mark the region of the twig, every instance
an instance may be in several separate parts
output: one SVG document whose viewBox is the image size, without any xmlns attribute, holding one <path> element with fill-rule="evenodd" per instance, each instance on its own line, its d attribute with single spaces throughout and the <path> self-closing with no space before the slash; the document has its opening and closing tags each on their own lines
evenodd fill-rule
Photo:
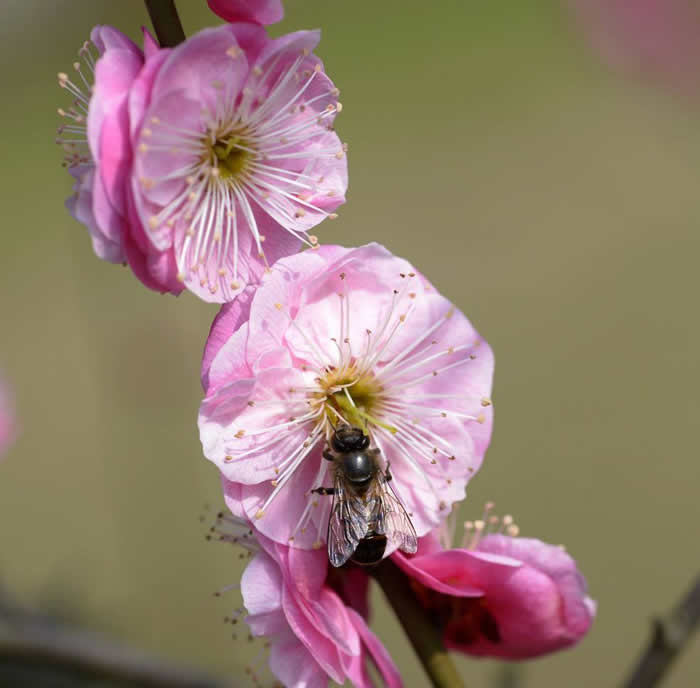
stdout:
<svg viewBox="0 0 700 688">
<path fill-rule="evenodd" d="M 0 599 L 0 684 L 5 685 L 2 678 L 19 670 L 31 670 L 39 673 L 49 671 L 53 674 L 76 678 L 111 679 L 123 685 L 137 686 L 141 688 L 223 688 L 228 685 L 198 670 L 171 664 L 155 659 L 144 652 L 119 646 L 96 634 L 67 627 L 44 616 L 11 605 Z"/>
<path fill-rule="evenodd" d="M 145 0 L 145 4 L 161 47 L 174 47 L 185 40 L 185 35 L 175 4 L 174 0 Z"/>
<path fill-rule="evenodd" d="M 443 644 L 440 633 L 417 600 L 404 573 L 388 558 L 372 570 L 372 574 L 378 582 L 404 629 L 434 688 L 463 688 L 464 684 L 446 650 Z"/>
<path fill-rule="evenodd" d="M 676 607 L 664 618 L 655 619 L 653 623 L 652 635 L 648 645 L 626 683 L 623 684 L 624 688 L 650 688 L 660 681 L 678 654 L 683 650 L 700 622 L 700 576 L 698 576 L 690 589 Z"/>
</svg>

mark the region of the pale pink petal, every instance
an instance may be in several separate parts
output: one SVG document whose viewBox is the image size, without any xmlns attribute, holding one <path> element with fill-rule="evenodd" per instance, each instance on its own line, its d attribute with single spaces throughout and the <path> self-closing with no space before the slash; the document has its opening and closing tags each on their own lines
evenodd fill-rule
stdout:
<svg viewBox="0 0 700 688">
<path fill-rule="evenodd" d="M 282 575 L 278 565 L 264 552 L 259 552 L 246 568 L 241 579 L 241 590 L 244 604 L 249 614 L 246 621 L 254 635 L 267 635 L 282 630 L 285 626 L 282 608 Z"/>
<path fill-rule="evenodd" d="M 245 355 L 250 308 L 255 289 L 248 286 L 233 302 L 224 305 L 217 315 L 210 329 L 205 348 L 201 369 L 201 376 L 202 385 L 205 390 L 212 390 L 225 381 L 250 376 L 252 372 L 246 362 Z"/>
<path fill-rule="evenodd" d="M 156 77 L 151 96 L 154 105 L 169 94 L 175 92 L 200 103 L 203 108 L 212 110 L 216 107 L 217 93 L 216 83 L 225 84 L 233 94 L 241 90 L 248 71 L 248 61 L 242 50 L 235 59 L 226 52 L 239 47 L 228 25 L 202 30 L 172 50 Z"/>
<path fill-rule="evenodd" d="M 93 28 L 91 34 L 90 39 L 97 48 L 100 54 L 113 50 L 122 50 L 136 54 L 140 53 L 139 48 L 124 34 L 115 28 L 108 25 L 98 25 Z"/>
<path fill-rule="evenodd" d="M 159 44 L 155 38 L 146 27 L 142 27 L 143 41 L 143 48 L 145 60 L 148 61 L 156 55 L 160 50 Z"/>
<path fill-rule="evenodd" d="M 344 680 L 344 669 L 340 651 L 334 641 L 320 631 L 309 619 L 299 604 L 303 601 L 292 588 L 285 586 L 283 590 L 283 607 L 286 619 L 295 636 L 299 639 L 331 679 L 341 684 Z"/>
<path fill-rule="evenodd" d="M 374 633 L 370 630 L 365 621 L 354 609 L 348 609 L 348 613 L 355 629 L 360 636 L 363 643 L 367 649 L 380 673 L 387 688 L 403 688 L 403 683 L 397 667 L 386 649 Z M 350 677 L 352 681 L 352 673 Z"/>
<path fill-rule="evenodd" d="M 468 550 L 447 550 L 424 556 L 409 557 L 398 551 L 393 557 L 393 561 L 411 577 L 430 588 L 442 593 L 459 597 L 481 597 L 484 593 L 477 583 L 478 577 L 471 575 L 471 568 L 479 563 Z M 511 575 L 511 569 L 518 566 L 517 562 L 512 566 L 507 568 L 506 575 Z"/>
<path fill-rule="evenodd" d="M 161 49 L 148 56 L 147 60 L 132 85 L 128 95 L 128 100 L 130 131 L 133 146 L 135 145 L 141 130 L 146 110 L 150 104 L 153 84 L 164 62 L 171 51 L 170 49 Z"/>
<path fill-rule="evenodd" d="M 237 518 L 242 521 L 247 522 L 242 506 L 242 484 L 227 480 L 225 476 L 221 474 L 221 479 L 225 503 L 230 512 Z"/>
<path fill-rule="evenodd" d="M 304 646 L 292 632 L 288 632 L 279 636 L 272 645 L 270 653 L 270 667 L 272 672 L 281 682 L 285 686 L 296 688 L 328 688 L 328 675 L 315 659 L 315 655 Z"/>
<path fill-rule="evenodd" d="M 275 487 L 269 483 L 242 484 L 242 503 L 244 511 L 257 530 L 278 542 L 285 543 L 293 543 L 295 547 L 310 548 L 321 538 L 325 538 L 325 527 L 317 523 L 319 508 L 312 508 L 309 524 L 300 527 L 309 502 L 309 490 L 319 486 L 314 482 L 322 462 L 319 448 L 295 470 L 283 489 L 268 503 Z M 271 460 L 269 468 L 265 468 L 259 471 L 270 480 L 274 479 L 274 464 Z M 256 475 L 252 472 L 251 479 Z M 252 467 L 251 472 L 256 470 Z"/>
<path fill-rule="evenodd" d="M 121 263 L 126 259 L 119 232 L 120 228 L 118 224 L 113 224 L 107 227 L 107 231 L 103 231 L 96 221 L 94 210 L 93 193 L 95 186 L 95 166 L 87 165 L 73 168 L 69 171 L 76 179 L 74 186 L 74 194 L 66 200 L 65 205 L 71 215 L 88 229 L 91 237 L 94 252 L 101 259 L 114 263 Z M 109 217 L 114 217 L 110 212 Z M 102 191 L 100 186 L 98 193 Z"/>
<path fill-rule="evenodd" d="M 87 126 L 88 139 L 93 158 L 99 162 L 102 155 L 107 154 L 115 157 L 120 154 L 129 155 L 131 150 L 127 148 L 103 150 L 100 137 L 105 117 L 116 109 L 124 108 L 128 91 L 143 64 L 143 54 L 133 45 L 133 49 L 115 48 L 108 51 L 98 60 L 95 69 L 95 84 L 88 113 Z"/>
</svg>

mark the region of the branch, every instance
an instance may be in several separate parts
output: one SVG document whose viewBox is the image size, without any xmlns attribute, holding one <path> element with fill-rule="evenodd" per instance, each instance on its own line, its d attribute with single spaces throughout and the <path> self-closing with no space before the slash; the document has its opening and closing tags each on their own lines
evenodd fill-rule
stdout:
<svg viewBox="0 0 700 688">
<path fill-rule="evenodd" d="M 387 557 L 377 566 L 371 572 L 379 584 L 397 616 L 429 678 L 434 688 L 463 688 L 464 684 L 445 648 L 440 633 L 419 603 L 411 588 L 407 576 Z"/>
<path fill-rule="evenodd" d="M 202 672 L 155 659 L 144 652 L 119 646 L 96 634 L 67 627 L 45 616 L 9 605 L 5 600 L 0 600 L 0 684 L 6 685 L 3 680 L 21 673 L 35 675 L 48 672 L 52 675 L 72 676 L 76 678 L 110 679 L 124 684 L 141 688 L 223 688 L 227 685 Z"/>
<path fill-rule="evenodd" d="M 655 619 L 653 623 L 652 635 L 648 645 L 626 683 L 623 684 L 624 688 L 650 688 L 659 682 L 678 654 L 683 650 L 700 622 L 700 576 L 698 576 L 690 589 L 672 612 L 664 618 Z"/>
<path fill-rule="evenodd" d="M 176 8 L 174 0 L 145 0 L 145 4 L 161 47 L 173 47 L 184 41 L 186 37 Z"/>
</svg>

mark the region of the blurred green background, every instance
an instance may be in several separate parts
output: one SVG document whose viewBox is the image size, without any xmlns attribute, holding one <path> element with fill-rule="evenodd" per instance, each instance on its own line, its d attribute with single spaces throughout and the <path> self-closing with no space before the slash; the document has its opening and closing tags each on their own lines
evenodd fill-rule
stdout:
<svg viewBox="0 0 700 688">
<path fill-rule="evenodd" d="M 496 351 L 495 434 L 482 470 L 472 483 L 461 515 L 476 518 L 487 499 L 514 514 L 523 534 L 566 545 L 579 562 L 600 612 L 590 635 L 575 649 L 522 665 L 522 686 L 616 686 L 648 636 L 650 616 L 674 603 L 700 566 L 697 431 L 700 406 L 698 295 L 700 112 L 657 88 L 628 81 L 601 66 L 557 0 L 480 2 L 286 0 L 286 20 L 272 32 L 322 27 L 320 55 L 343 94 L 337 130 L 350 147 L 350 201 L 319 233 L 323 241 L 358 245 L 375 239 L 409 259 L 470 317 Z M 221 505 L 217 472 L 201 455 L 196 426 L 200 353 L 215 309 L 186 294 L 178 299 L 149 292 L 126 270 L 95 259 L 86 233 L 62 207 L 71 185 L 53 138 L 64 96 L 54 74 L 68 68 L 94 23 L 111 23 L 136 38 L 147 17 L 141 2 L 5 0 L 2 10 L 0 52 L 6 89 L 3 95 L 2 248 L 0 252 L 0 367 L 15 389 L 23 434 L 0 468 L 0 578 L 21 602 L 64 609 L 134 645 L 235 677 L 251 653 L 245 641 L 232 641 L 222 618 L 241 598 L 216 599 L 211 592 L 241 575 L 237 550 L 205 543 L 199 516 L 207 502 L 215 512 Z M 397 660 L 409 686 L 426 685 L 407 642 L 375 590 L 375 628 Z M 700 680 L 700 640 L 695 638 L 665 684 L 669 688 L 697 685 Z M 494 661 L 458 660 L 470 687 L 493 685 L 500 668 Z M 182 0 L 179 4 L 187 33 L 218 22 L 202 0 Z"/>
</svg>

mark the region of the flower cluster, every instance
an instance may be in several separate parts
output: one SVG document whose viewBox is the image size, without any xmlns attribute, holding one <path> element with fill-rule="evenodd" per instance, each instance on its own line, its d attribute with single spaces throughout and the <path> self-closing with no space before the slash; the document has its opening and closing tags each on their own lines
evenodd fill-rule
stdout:
<svg viewBox="0 0 700 688">
<path fill-rule="evenodd" d="M 347 179 L 345 149 L 333 129 L 333 120 L 341 108 L 336 90 L 313 51 L 319 40 L 318 31 L 298 32 L 271 40 L 261 24 L 240 21 L 211 29 L 205 29 L 173 49 L 161 49 L 146 32 L 143 52 L 115 28 L 96 26 L 74 65 L 75 77 L 59 73 L 59 83 L 73 98 L 71 107 L 58 109 L 67 122 L 59 128 L 58 142 L 66 149 L 65 163 L 75 180 L 74 193 L 67 203 L 69 211 L 89 229 L 96 255 L 112 263 L 127 262 L 140 281 L 154 290 L 176 294 L 187 288 L 205 301 L 228 302 L 249 284 L 257 284 L 265 270 L 277 259 L 317 240 L 306 232 L 328 216 L 344 201 Z M 268 18 L 274 7 L 270 6 L 262 18 Z"/>
<path fill-rule="evenodd" d="M 81 49 L 74 76 L 59 73 L 59 83 L 73 101 L 58 112 L 67 122 L 58 130 L 75 190 L 66 207 L 88 229 L 96 255 L 106 261 L 126 264 L 149 289 L 177 294 L 187 289 L 206 301 L 223 303 L 205 345 L 201 376 L 205 395 L 200 408 L 199 427 L 204 454 L 220 471 L 228 514 L 220 514 L 213 530 L 219 539 L 242 546 L 255 555 L 242 577 L 241 590 L 252 635 L 270 637 L 270 669 L 285 686 L 325 686 L 329 679 L 362 687 L 373 685 L 367 666 L 371 661 L 391 688 L 403 685 L 396 665 L 368 626 L 370 569 L 352 564 L 378 565 L 406 582 L 415 603 L 450 648 L 473 655 L 521 659 L 567 647 L 586 634 L 596 610 L 574 561 L 563 549 L 521 537 L 510 517 L 494 517 L 489 504 L 483 518 L 467 525 L 462 546 L 452 549 L 443 534 L 485 456 L 491 437 L 494 354 L 467 318 L 412 265 L 377 243 L 359 247 L 321 246 L 309 230 L 334 215 L 347 190 L 346 148 L 332 126 L 341 108 L 338 91 L 314 53 L 320 37 L 317 31 L 302 31 L 271 39 L 264 26 L 282 19 L 281 0 L 208 0 L 209 7 L 228 23 L 198 33 L 173 48 L 163 48 L 144 30 L 143 50 L 113 27 L 97 26 Z M 0 446 L 3 437 L 0 396 Z"/>
</svg>

